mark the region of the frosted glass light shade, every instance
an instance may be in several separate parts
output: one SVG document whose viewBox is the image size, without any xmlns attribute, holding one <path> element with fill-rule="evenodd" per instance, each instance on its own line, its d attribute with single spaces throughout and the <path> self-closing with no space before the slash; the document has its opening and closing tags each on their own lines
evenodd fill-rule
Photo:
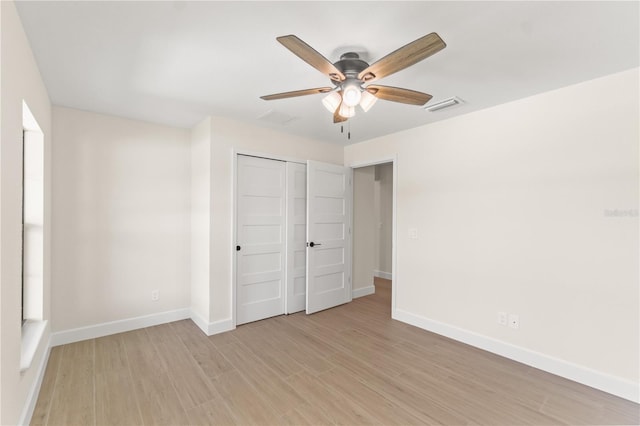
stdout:
<svg viewBox="0 0 640 426">
<path fill-rule="evenodd" d="M 360 107 L 364 110 L 362 111 L 367 112 L 375 103 L 379 99 L 367 91 L 366 90 L 362 92 L 361 96 Z"/>
<path fill-rule="evenodd" d="M 323 104 L 328 111 L 332 113 L 336 111 L 340 104 L 342 100 L 341 95 L 337 92 L 331 92 L 322 100 Z"/>
<path fill-rule="evenodd" d="M 355 108 L 352 106 L 347 105 L 344 101 L 340 107 L 339 115 L 343 117 L 348 118 L 353 117 L 355 114 Z"/>
<path fill-rule="evenodd" d="M 343 101 L 347 106 L 353 107 L 359 104 L 361 99 L 362 93 L 360 88 L 357 84 L 353 83 L 347 83 L 343 88 Z"/>
</svg>

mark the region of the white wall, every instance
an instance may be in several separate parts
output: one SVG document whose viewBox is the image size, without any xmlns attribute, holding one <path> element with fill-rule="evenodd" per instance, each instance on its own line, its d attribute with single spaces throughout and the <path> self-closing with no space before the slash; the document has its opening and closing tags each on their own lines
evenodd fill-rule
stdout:
<svg viewBox="0 0 640 426">
<path fill-rule="evenodd" d="M 223 324 L 222 328 L 232 322 L 232 258 L 234 251 L 233 198 L 232 186 L 234 173 L 233 166 L 233 151 L 254 152 L 270 155 L 304 160 L 309 159 L 342 165 L 343 157 L 343 148 L 337 145 L 325 143 L 290 135 L 267 129 L 256 127 L 232 120 L 211 116 L 211 161 L 210 165 L 211 181 L 211 210 L 210 297 L 209 321 L 213 324 Z"/>
<path fill-rule="evenodd" d="M 376 215 L 374 201 L 374 189 L 375 165 L 354 169 L 353 174 L 353 255 L 352 259 L 353 265 L 353 272 L 352 287 L 354 296 L 360 295 L 364 290 L 369 289 L 369 293 L 374 293 L 373 281 L 375 261 L 376 233 Z"/>
<path fill-rule="evenodd" d="M 392 246 L 393 204 L 393 163 L 387 163 L 374 166 L 376 169 L 375 193 L 376 205 L 375 217 L 376 223 L 376 240 L 375 269 L 379 275 L 389 277 L 392 273 Z"/>
<path fill-rule="evenodd" d="M 185 130 L 60 107 L 54 107 L 53 113 L 55 149 L 53 155 L 53 258 L 52 329 L 58 331 L 188 308 L 190 303 L 190 154 L 189 131 Z M 159 301 L 151 301 L 151 291 L 159 290 Z"/>
<path fill-rule="evenodd" d="M 449 331 L 495 346 L 525 349 L 534 358 L 540 354 L 569 369 L 575 367 L 588 376 L 593 372 L 608 385 L 619 386 L 627 396 L 638 399 L 639 354 L 638 182 L 639 107 L 638 68 L 351 146 L 345 148 L 345 165 L 397 154 L 397 229 L 397 316 L 427 327 Z M 497 311 L 520 314 L 520 329 L 516 330 L 497 324 Z M 418 228 L 419 240 L 408 240 L 408 228 Z M 627 212 L 627 216 L 612 216 L 614 210 Z"/>
<path fill-rule="evenodd" d="M 46 321 L 51 317 L 50 309 L 51 173 L 51 104 L 13 2 L 1 1 L 0 9 L 0 164 L 0 333 L 2 337 L 0 341 L 0 425 L 18 424 L 38 378 L 38 369 L 46 358 L 49 333 L 47 328 L 34 357 L 31 367 L 22 374 L 20 373 L 21 327 L 20 303 L 21 293 L 21 227 L 22 205 L 21 189 L 22 175 L 22 103 L 26 102 L 44 134 L 44 258 L 43 281 L 44 291 L 43 316 Z"/>
<path fill-rule="evenodd" d="M 210 280 L 210 257 L 211 241 L 210 237 L 211 223 L 211 172 L 210 168 L 211 126 L 211 119 L 207 118 L 194 127 L 191 131 L 191 247 L 191 276 L 190 280 L 191 294 L 191 305 L 192 317 L 200 326 L 205 327 L 209 320 Z"/>
</svg>

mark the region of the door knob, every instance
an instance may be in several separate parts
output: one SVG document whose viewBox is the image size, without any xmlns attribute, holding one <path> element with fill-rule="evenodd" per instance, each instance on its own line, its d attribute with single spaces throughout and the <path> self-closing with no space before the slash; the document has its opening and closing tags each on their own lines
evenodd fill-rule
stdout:
<svg viewBox="0 0 640 426">
<path fill-rule="evenodd" d="M 310 242 L 309 245 L 310 247 L 319 246 L 322 244 L 318 243 Z"/>
</svg>

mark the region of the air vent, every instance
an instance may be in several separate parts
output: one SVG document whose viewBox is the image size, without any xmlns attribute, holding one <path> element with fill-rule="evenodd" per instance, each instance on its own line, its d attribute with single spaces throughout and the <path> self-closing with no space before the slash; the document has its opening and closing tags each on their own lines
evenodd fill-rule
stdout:
<svg viewBox="0 0 640 426">
<path fill-rule="evenodd" d="M 462 104 L 465 102 L 459 98 L 454 96 L 454 97 L 449 98 L 434 104 L 429 104 L 423 108 L 430 112 L 434 112 L 438 111 L 458 105 Z"/>
<path fill-rule="evenodd" d="M 269 122 L 274 124 L 278 124 L 284 126 L 296 120 L 298 117 L 288 115 L 288 114 L 284 113 L 274 110 L 270 110 L 265 113 L 259 116 L 258 119 Z"/>
</svg>

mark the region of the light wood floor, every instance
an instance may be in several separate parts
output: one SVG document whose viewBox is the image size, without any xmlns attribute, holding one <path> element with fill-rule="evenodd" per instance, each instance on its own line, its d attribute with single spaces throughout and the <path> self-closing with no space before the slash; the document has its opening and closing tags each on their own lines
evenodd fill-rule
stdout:
<svg viewBox="0 0 640 426">
<path fill-rule="evenodd" d="M 520 424 L 638 424 L 640 420 L 638 405 L 604 393 L 390 319 L 390 282 L 378 279 L 375 295 L 358 299 L 349 304 L 310 316 L 303 313 L 278 317 L 238 327 L 235 331 L 207 337 L 189 320 L 149 328 L 53 348 L 32 420 L 32 425 L 245 424 L 449 424 L 515 425 Z"/>
</svg>

